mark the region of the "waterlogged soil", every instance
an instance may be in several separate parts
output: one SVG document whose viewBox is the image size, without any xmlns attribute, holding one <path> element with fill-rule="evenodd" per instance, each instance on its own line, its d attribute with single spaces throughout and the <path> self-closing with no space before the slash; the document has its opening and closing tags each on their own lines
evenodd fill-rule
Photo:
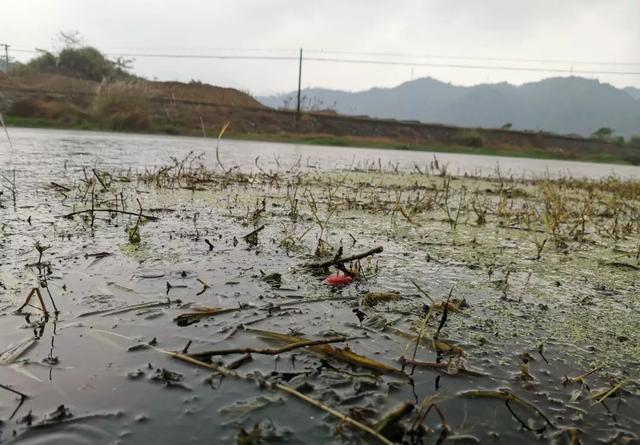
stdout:
<svg viewBox="0 0 640 445">
<path fill-rule="evenodd" d="M 53 170 L 43 178 L 18 174 L 15 206 L 8 186 L 2 195 L 0 247 L 0 350 L 0 384 L 0 439 L 6 443 L 377 443 L 384 439 L 394 443 L 638 443 L 640 433 L 640 270 L 639 184 L 615 180 L 515 181 L 511 179 L 442 176 L 442 165 L 415 171 L 364 171 L 305 172 L 294 165 L 249 173 L 202 166 L 194 156 L 140 173 L 100 166 Z M 324 279 L 338 269 L 309 268 L 304 265 L 366 252 L 380 245 L 383 251 L 344 265 L 353 279 L 345 286 L 329 286 Z M 301 340 L 331 340 L 346 336 L 346 341 L 261 355 Z M 16 314 L 33 288 L 39 289 L 50 316 L 44 316 L 36 299 Z M 254 348 L 205 358 L 199 352 Z M 308 399 L 291 394 L 282 387 L 291 388 Z"/>
</svg>

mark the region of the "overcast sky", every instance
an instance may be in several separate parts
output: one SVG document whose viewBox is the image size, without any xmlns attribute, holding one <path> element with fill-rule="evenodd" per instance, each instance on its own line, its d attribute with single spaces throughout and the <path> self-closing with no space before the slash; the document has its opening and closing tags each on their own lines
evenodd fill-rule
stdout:
<svg viewBox="0 0 640 445">
<path fill-rule="evenodd" d="M 0 0 L 0 43 L 8 43 L 16 49 L 55 48 L 53 37 L 59 30 L 78 30 L 87 43 L 107 53 L 220 54 L 230 55 L 297 56 L 297 48 L 303 47 L 309 57 L 376 60 L 400 62 L 408 65 L 365 65 L 308 61 L 303 64 L 303 86 L 361 90 L 376 86 L 393 86 L 413 78 L 430 76 L 445 81 L 464 85 L 506 81 L 518 84 L 551 76 L 569 74 L 488 69 L 470 69 L 420 66 L 419 63 L 569 70 L 619 86 L 640 86 L 640 75 L 593 74 L 593 71 L 640 72 L 640 0 L 322 0 L 231 0 L 219 1 L 171 0 Z M 152 58 L 135 57 L 134 72 L 149 78 L 186 81 L 193 79 L 261 94 L 293 90 L 297 87 L 297 61 L 274 61 Z M 337 54 L 332 52 L 423 54 L 469 59 Z M 564 61 L 555 63 L 521 62 L 512 59 L 550 59 Z M 599 65 L 575 63 L 571 61 L 628 63 L 628 65 Z M 24 61 L 31 54 L 14 52 L 12 56 Z M 489 61 L 482 58 L 504 58 L 500 61 Z"/>
</svg>

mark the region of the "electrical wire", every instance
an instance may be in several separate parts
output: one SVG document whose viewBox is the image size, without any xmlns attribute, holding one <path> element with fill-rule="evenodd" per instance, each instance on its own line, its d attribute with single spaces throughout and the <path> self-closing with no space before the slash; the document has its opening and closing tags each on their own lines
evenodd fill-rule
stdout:
<svg viewBox="0 0 640 445">
<path fill-rule="evenodd" d="M 599 75 L 640 75 L 640 71 L 595 70 L 549 67 L 526 67 L 526 66 L 448 63 L 379 60 L 312 56 L 303 58 L 303 62 L 335 63 L 369 65 L 441 68 L 483 70 L 510 71 L 552 73 Z M 112 57 L 149 58 L 182 59 L 196 59 L 262 61 L 299 61 L 299 56 L 242 55 L 238 54 L 189 54 L 167 53 L 117 52 L 109 52 L 104 55 Z M 487 60 L 504 61 L 509 59 L 489 58 L 466 58 L 455 56 L 437 56 L 443 58 L 455 58 L 463 60 Z M 608 65 L 633 66 L 640 65 L 635 63 L 589 62 L 593 64 Z M 41 51 L 22 49 L 12 49 L 12 51 L 37 53 Z M 530 59 L 519 59 L 520 61 L 537 62 L 542 60 Z M 402 54 L 388 53 L 378 53 L 378 55 L 390 55 L 399 56 Z M 368 54 L 345 51 L 341 54 Z M 307 52 L 316 53 L 324 51 L 312 50 Z M 338 51 L 330 52 L 325 50 L 324 53 L 339 53 Z M 562 63 L 559 60 L 553 63 Z M 552 62 L 548 58 L 546 62 Z M 577 62 L 586 64 L 588 62 Z"/>
</svg>

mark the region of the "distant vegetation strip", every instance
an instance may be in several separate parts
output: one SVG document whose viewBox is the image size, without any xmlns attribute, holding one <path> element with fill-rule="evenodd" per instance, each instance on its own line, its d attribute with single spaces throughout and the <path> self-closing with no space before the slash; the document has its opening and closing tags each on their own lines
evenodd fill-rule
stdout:
<svg viewBox="0 0 640 445">
<path fill-rule="evenodd" d="M 453 153 L 530 158 L 569 160 L 604 163 L 625 164 L 631 164 L 622 157 L 609 153 L 592 154 L 588 153 L 560 153 L 544 149 L 528 148 L 516 148 L 469 147 L 458 145 L 430 144 L 410 144 L 386 138 L 370 138 L 346 136 L 296 134 L 292 133 L 272 134 L 241 132 L 231 132 L 225 138 L 240 140 L 343 147 L 388 149 L 445 153 Z M 30 128 L 63 129 L 99 131 L 114 131 L 109 124 L 95 122 L 82 119 L 66 119 L 58 120 L 43 118 L 17 117 L 6 116 L 5 121 L 8 126 Z M 168 128 L 160 126 L 155 128 L 149 128 L 145 131 L 121 129 L 116 131 L 149 134 L 162 134 L 192 136 L 198 137 L 202 135 L 201 130 L 193 128 Z"/>
</svg>

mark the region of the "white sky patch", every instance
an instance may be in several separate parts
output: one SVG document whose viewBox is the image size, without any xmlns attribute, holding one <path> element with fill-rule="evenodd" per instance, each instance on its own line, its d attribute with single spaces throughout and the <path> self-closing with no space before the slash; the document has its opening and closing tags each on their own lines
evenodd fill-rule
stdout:
<svg viewBox="0 0 640 445">
<path fill-rule="evenodd" d="M 303 86 L 361 90 L 376 86 L 389 87 L 414 78 L 430 76 L 448 82 L 464 85 L 504 81 L 517 84 L 553 76 L 566 76 L 573 70 L 576 75 L 599 79 L 619 87 L 630 86 L 640 87 L 640 74 L 616 75 L 596 72 L 619 72 L 640 73 L 640 1 L 636 0 L 460 0 L 453 2 L 438 0 L 325 0 L 321 2 L 285 0 L 182 1 L 140 0 L 21 0 L 2 2 L 0 9 L 0 43 L 8 43 L 15 49 L 53 48 L 52 38 L 59 30 L 78 30 L 88 43 L 107 53 L 278 56 L 297 57 L 298 48 L 305 48 L 308 57 L 369 60 L 403 63 L 399 65 L 379 65 L 309 61 L 303 63 Z M 232 60 L 135 57 L 135 72 L 152 79 L 189 81 L 193 79 L 261 94 L 294 90 L 297 85 L 297 62 L 293 60 Z M 393 57 L 361 54 L 337 54 L 332 51 L 363 53 L 398 53 L 407 55 Z M 483 66 L 479 69 L 427 66 L 420 64 Z M 628 65 L 594 65 L 584 61 L 623 63 Z M 19 60 L 27 60 L 32 54 L 11 52 Z M 555 62 L 528 62 L 514 59 L 559 60 Z M 524 71 L 518 69 L 561 70 L 569 72 Z M 408 57 L 417 54 L 439 57 Z M 326 53 L 311 53 L 323 49 Z"/>
</svg>

